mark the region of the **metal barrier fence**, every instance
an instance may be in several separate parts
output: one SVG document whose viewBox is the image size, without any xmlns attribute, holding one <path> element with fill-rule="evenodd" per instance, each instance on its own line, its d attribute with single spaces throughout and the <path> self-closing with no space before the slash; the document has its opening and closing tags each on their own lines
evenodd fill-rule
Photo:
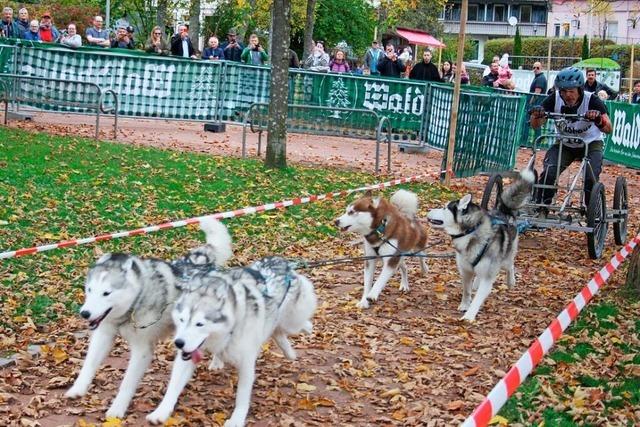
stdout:
<svg viewBox="0 0 640 427">
<path fill-rule="evenodd" d="M 0 86 L 2 90 L 0 96 L 0 101 L 5 103 L 4 122 L 7 126 L 9 115 L 9 103 L 24 104 L 44 109 L 56 108 L 65 111 L 95 112 L 96 117 L 95 128 L 95 139 L 99 138 L 100 114 L 114 113 L 114 139 L 117 138 L 118 106 L 118 95 L 111 89 L 102 90 L 98 85 L 89 82 L 26 76 L 15 74 L 6 74 L 0 73 Z M 113 103 L 109 106 L 105 103 L 108 98 Z"/>
<path fill-rule="evenodd" d="M 288 131 L 294 132 L 363 139 L 372 139 L 376 141 L 375 169 L 376 173 L 380 172 L 380 143 L 387 142 L 387 171 L 391 173 L 391 147 L 392 139 L 390 121 L 388 117 L 380 115 L 374 111 L 365 109 L 344 108 L 315 105 L 290 104 L 288 108 L 287 127 Z M 243 117 L 242 156 L 246 157 L 246 136 L 247 128 L 258 133 L 258 157 L 261 153 L 262 133 L 267 130 L 268 122 L 268 103 L 253 103 Z"/>
</svg>

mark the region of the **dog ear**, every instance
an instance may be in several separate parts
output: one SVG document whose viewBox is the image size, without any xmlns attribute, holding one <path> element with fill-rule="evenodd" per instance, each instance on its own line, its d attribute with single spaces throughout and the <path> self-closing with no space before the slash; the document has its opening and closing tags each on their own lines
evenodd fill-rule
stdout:
<svg viewBox="0 0 640 427">
<path fill-rule="evenodd" d="M 364 197 L 366 197 L 371 198 L 372 196 L 372 190 L 370 189 L 365 192 Z"/>
<path fill-rule="evenodd" d="M 110 253 L 108 253 L 103 255 L 96 261 L 96 265 L 99 264 L 101 264 L 107 261 L 111 258 L 112 254 Z"/>
<path fill-rule="evenodd" d="M 463 210 L 465 210 L 468 206 L 472 199 L 472 195 L 470 194 L 466 194 L 458 203 L 458 209 Z"/>
</svg>

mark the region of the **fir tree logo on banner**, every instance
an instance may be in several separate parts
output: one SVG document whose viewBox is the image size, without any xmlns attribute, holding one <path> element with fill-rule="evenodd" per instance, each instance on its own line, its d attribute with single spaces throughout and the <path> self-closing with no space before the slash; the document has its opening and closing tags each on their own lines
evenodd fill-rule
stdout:
<svg viewBox="0 0 640 427">
<path fill-rule="evenodd" d="M 328 95 L 328 100 L 327 102 L 330 107 L 339 108 L 347 108 L 351 106 L 351 103 L 349 97 L 349 92 L 342 78 L 340 77 L 332 81 L 330 89 Z M 335 110 L 329 117 L 342 118 L 340 113 L 346 113 Z"/>
</svg>

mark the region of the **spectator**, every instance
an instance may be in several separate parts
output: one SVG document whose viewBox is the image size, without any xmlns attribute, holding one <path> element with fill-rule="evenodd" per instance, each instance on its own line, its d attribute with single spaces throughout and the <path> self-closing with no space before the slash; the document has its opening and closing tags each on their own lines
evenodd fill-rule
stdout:
<svg viewBox="0 0 640 427">
<path fill-rule="evenodd" d="M 134 49 L 135 48 L 132 41 L 129 37 L 126 27 L 119 27 L 116 32 L 116 38 L 111 41 L 110 48 L 130 49 Z"/>
<path fill-rule="evenodd" d="M 317 41 L 313 50 L 304 63 L 305 68 L 307 68 L 312 71 L 329 71 L 329 55 L 325 52 L 324 43 L 323 41 Z"/>
<path fill-rule="evenodd" d="M 491 73 L 491 64 L 495 62 L 495 63 L 499 63 L 500 59 L 500 57 L 496 55 L 494 55 L 492 59 L 492 61 L 489 66 L 485 67 L 482 77 L 484 78 L 486 76 Z"/>
<path fill-rule="evenodd" d="M 30 24 L 28 10 L 25 8 L 21 8 L 19 11 L 19 17 L 17 21 L 15 22 L 18 24 L 20 31 L 20 35 L 23 35 L 25 32 L 29 30 Z"/>
<path fill-rule="evenodd" d="M 599 92 L 598 90 L 597 96 L 603 101 L 604 101 L 608 99 L 608 95 L 606 91 L 604 90 L 600 90 Z"/>
<path fill-rule="evenodd" d="M 385 49 L 385 55 L 378 62 L 378 70 L 382 76 L 399 78 L 402 72 L 405 71 L 405 67 L 403 63 L 399 60 L 394 47 L 392 44 L 388 44 Z"/>
<path fill-rule="evenodd" d="M 221 47 L 223 50 L 225 59 L 236 62 L 240 62 L 242 53 L 244 48 L 242 44 L 237 41 L 237 34 L 235 29 L 232 28 L 227 31 L 227 41 Z"/>
<path fill-rule="evenodd" d="M 542 70 L 542 66 L 540 62 L 534 62 L 533 66 L 534 78 L 530 86 L 529 93 L 542 94 L 546 93 L 547 89 L 547 80 Z"/>
<path fill-rule="evenodd" d="M 593 69 L 586 69 L 586 81 L 584 85 L 584 90 L 588 92 L 596 93 L 597 94 L 600 90 L 604 90 L 607 94 L 609 98 L 613 99 L 617 96 L 617 92 L 616 92 L 605 84 L 601 83 L 596 80 L 596 71 Z"/>
<path fill-rule="evenodd" d="M 175 56 L 180 56 L 184 58 L 196 58 L 195 54 L 195 50 L 189 37 L 188 31 L 188 27 L 183 24 L 178 26 L 178 33 L 172 38 L 171 47 L 171 54 Z"/>
<path fill-rule="evenodd" d="M 169 45 L 164 36 L 160 27 L 155 25 L 145 45 L 145 51 L 148 53 L 154 53 L 158 55 L 169 55 L 170 52 Z"/>
<path fill-rule="evenodd" d="M 81 37 L 77 33 L 76 26 L 74 23 L 70 23 L 67 28 L 66 32 L 63 32 L 59 39 L 59 43 L 68 47 L 75 48 L 82 46 L 82 41 Z"/>
<path fill-rule="evenodd" d="M 41 41 L 46 42 L 53 42 L 59 39 L 60 34 L 57 28 L 53 24 L 51 14 L 48 12 L 44 12 L 40 21 L 39 36 Z"/>
<path fill-rule="evenodd" d="M 466 67 L 463 62 L 461 65 L 461 84 L 468 84 L 470 83 L 470 79 L 468 74 L 466 70 Z M 456 65 L 452 63 L 452 67 L 455 75 L 456 69 Z"/>
<path fill-rule="evenodd" d="M 483 77 L 481 82 L 482 86 L 495 87 L 494 83 L 498 80 L 499 66 L 497 62 L 492 62 L 490 65 L 490 73 Z"/>
<path fill-rule="evenodd" d="M 452 61 L 445 60 L 442 64 L 441 68 L 442 80 L 442 81 L 446 83 L 450 83 L 454 82 L 455 78 L 455 75 L 453 66 L 451 62 Z"/>
<path fill-rule="evenodd" d="M 299 59 L 296 52 L 294 50 L 290 49 L 289 50 L 289 68 L 300 68 L 300 64 Z"/>
<path fill-rule="evenodd" d="M 103 22 L 103 18 L 100 16 L 95 16 L 93 20 L 93 27 L 87 29 L 85 33 L 89 46 L 100 47 L 107 48 L 111 46 L 109 31 L 105 29 L 102 29 Z"/>
<path fill-rule="evenodd" d="M 129 25 L 126 28 L 127 34 L 129 39 L 134 47 L 135 49 L 135 43 L 134 34 L 135 30 L 134 30 L 133 26 Z"/>
<path fill-rule="evenodd" d="M 343 50 L 337 49 L 335 53 L 334 59 L 330 61 L 329 68 L 329 72 L 344 73 L 350 73 L 350 67 L 348 63 L 345 58 L 345 54 Z"/>
<path fill-rule="evenodd" d="M 354 75 L 363 75 L 364 73 L 364 69 L 361 61 L 359 60 L 355 60 L 353 72 Z"/>
<path fill-rule="evenodd" d="M 258 36 L 255 34 L 251 34 L 249 40 L 249 45 L 242 51 L 241 58 L 242 62 L 252 65 L 265 65 L 268 60 L 268 56 L 265 50 L 260 44 Z"/>
<path fill-rule="evenodd" d="M 505 53 L 499 62 L 498 74 L 498 78 L 493 84 L 493 86 L 499 88 L 503 89 L 512 90 L 506 87 L 512 85 L 506 83 L 511 80 L 513 76 L 513 74 L 510 69 L 509 65 L 508 60 L 509 55 Z"/>
<path fill-rule="evenodd" d="M 206 60 L 225 60 L 224 52 L 219 45 L 219 41 L 217 37 L 213 36 L 208 39 L 208 47 L 205 48 L 202 54 L 201 59 Z"/>
<path fill-rule="evenodd" d="M 17 22 L 14 21 L 13 16 L 13 9 L 9 7 L 3 7 L 3 16 L 0 22 L 0 30 L 4 35 L 4 37 L 11 38 L 19 38 L 23 35 L 24 31 L 21 31 L 20 27 Z"/>
<path fill-rule="evenodd" d="M 38 20 L 33 20 L 30 22 L 29 29 L 25 32 L 23 34 L 23 39 L 31 41 L 40 41 L 39 32 L 39 24 Z"/>
<path fill-rule="evenodd" d="M 439 72 L 436 66 L 431 62 L 432 54 L 430 50 L 426 49 L 423 53 L 423 60 L 415 65 L 412 70 L 409 77 L 410 79 L 428 81 L 432 81 L 441 82 L 442 80 Z"/>
<path fill-rule="evenodd" d="M 369 75 L 378 75 L 380 74 L 377 66 L 379 61 L 383 55 L 382 51 L 379 47 L 378 41 L 374 40 L 370 49 L 368 49 L 365 55 L 364 62 L 364 69 L 369 71 Z"/>
<path fill-rule="evenodd" d="M 640 104 L 640 80 L 634 82 L 633 92 L 632 96 L 631 101 L 634 104 Z"/>
</svg>

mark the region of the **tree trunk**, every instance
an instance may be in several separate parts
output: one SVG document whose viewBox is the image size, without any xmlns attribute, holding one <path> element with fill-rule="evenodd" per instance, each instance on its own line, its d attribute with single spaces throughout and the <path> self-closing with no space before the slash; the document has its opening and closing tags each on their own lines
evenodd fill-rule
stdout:
<svg viewBox="0 0 640 427">
<path fill-rule="evenodd" d="M 189 36 L 192 42 L 194 48 L 198 50 L 200 49 L 200 20 L 201 4 L 201 0 L 192 0 L 189 12 Z"/>
<path fill-rule="evenodd" d="M 266 159 L 265 165 L 269 168 L 286 168 L 286 126 L 289 82 L 288 73 L 290 37 L 290 0 L 274 0 L 272 11 L 272 25 L 273 31 L 271 56 L 272 60 L 270 90 L 270 97 Z"/>
<path fill-rule="evenodd" d="M 315 21 L 315 12 L 316 0 L 307 0 L 306 21 L 304 33 L 304 51 L 300 62 L 302 63 L 311 53 L 313 49 L 313 36 Z"/>
<path fill-rule="evenodd" d="M 168 10 L 168 0 L 158 0 L 157 4 L 156 15 L 156 24 L 160 27 L 163 34 L 166 34 L 167 8 Z"/>
<path fill-rule="evenodd" d="M 630 256 L 630 264 L 628 268 L 626 283 L 629 288 L 634 290 L 637 293 L 635 294 L 640 296 L 640 245 L 637 245 L 634 250 Z"/>
</svg>

